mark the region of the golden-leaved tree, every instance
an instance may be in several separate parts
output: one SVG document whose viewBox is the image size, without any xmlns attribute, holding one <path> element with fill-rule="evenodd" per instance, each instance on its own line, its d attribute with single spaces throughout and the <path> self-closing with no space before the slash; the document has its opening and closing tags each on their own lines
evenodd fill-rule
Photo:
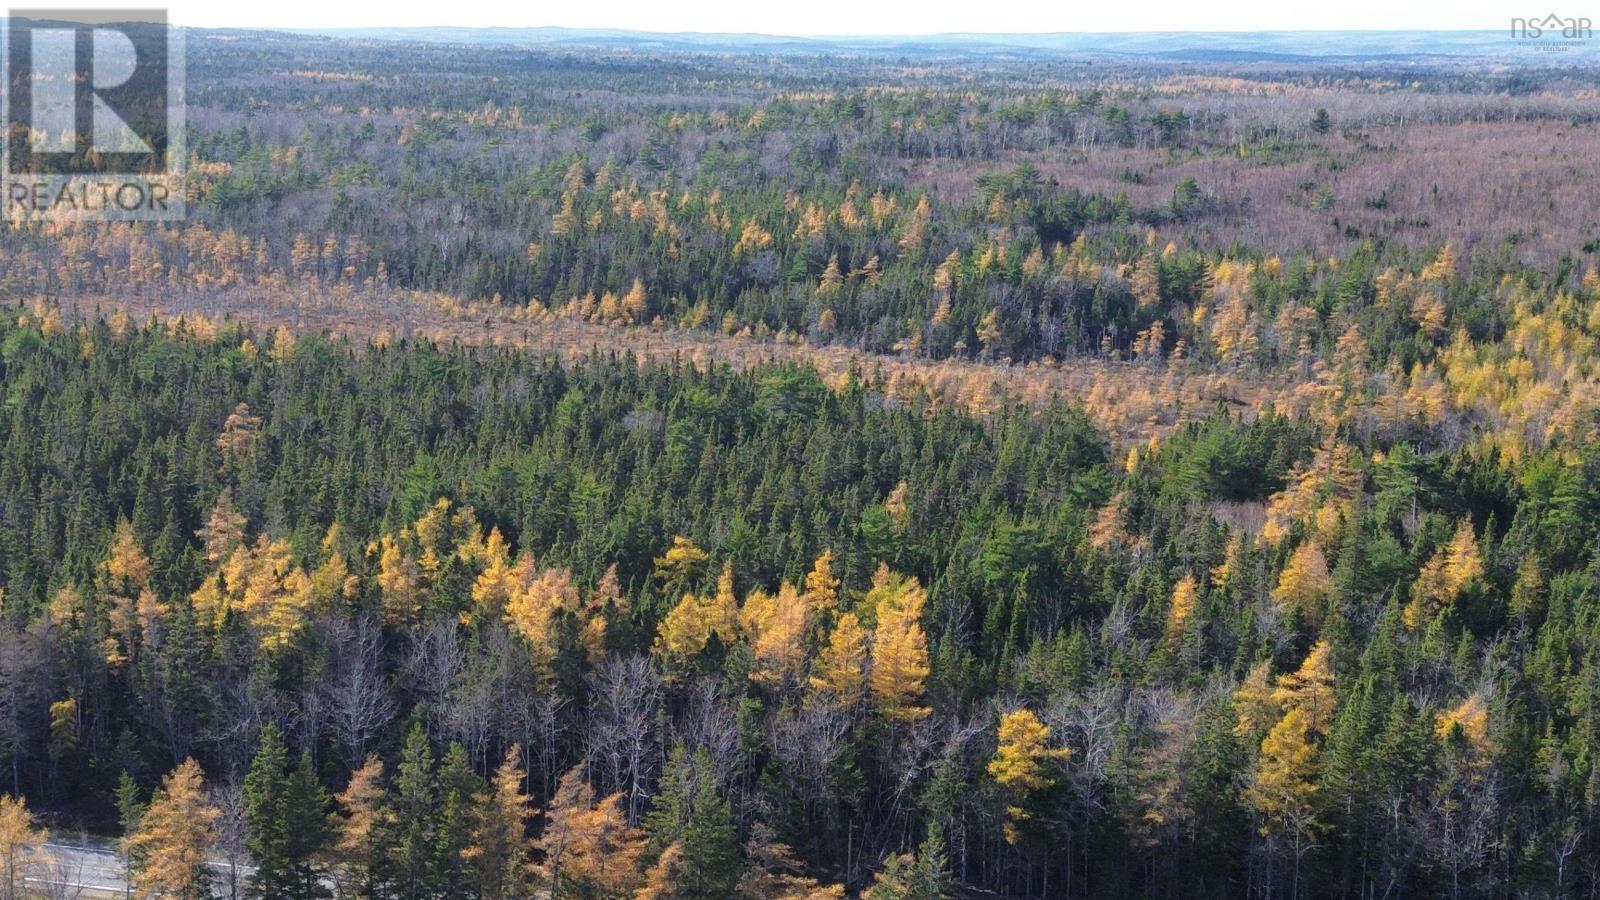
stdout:
<svg viewBox="0 0 1600 900">
<path fill-rule="evenodd" d="M 838 610 L 840 579 L 833 574 L 833 555 L 831 550 L 826 550 L 819 555 L 805 579 L 803 596 L 808 608 L 819 625 L 825 623 Z"/>
<path fill-rule="evenodd" d="M 207 801 L 200 766 L 192 759 L 187 759 L 165 777 L 139 821 L 136 830 L 126 838 L 131 857 L 138 861 L 137 896 L 144 898 L 164 898 L 180 900 L 198 900 L 209 896 L 208 855 L 212 844 L 213 827 L 220 815 L 219 810 Z"/>
<path fill-rule="evenodd" d="M 1038 794 L 1051 788 L 1055 782 L 1052 766 L 1069 755 L 1067 748 L 1049 746 L 1051 730 L 1030 710 L 1024 708 L 1002 715 L 997 731 L 998 747 L 987 768 L 989 774 L 1008 796 L 1007 819 L 1003 827 L 1006 841 L 1015 845 L 1021 840 L 1025 825 L 1035 819 L 1035 811 L 1030 808 Z"/>
<path fill-rule="evenodd" d="M 1332 647 L 1327 641 L 1319 641 L 1312 648 L 1298 669 L 1279 678 L 1273 696 L 1273 701 L 1286 711 L 1297 710 L 1303 714 L 1306 727 L 1319 734 L 1327 734 L 1332 721 L 1336 699 L 1335 690 L 1336 678 L 1332 663 Z"/>
<path fill-rule="evenodd" d="M 1402 613 L 1404 622 L 1409 628 L 1416 629 L 1428 623 L 1445 608 L 1453 603 L 1464 592 L 1483 578 L 1485 570 L 1479 547 L 1470 520 L 1463 518 L 1459 523 L 1450 541 L 1436 552 L 1424 565 L 1413 587 L 1413 597 Z"/>
<path fill-rule="evenodd" d="M 1233 698 L 1234 708 L 1237 719 L 1236 734 L 1253 740 L 1273 724 L 1281 713 L 1270 681 L 1271 660 L 1263 660 L 1252 668 L 1235 692 Z"/>
<path fill-rule="evenodd" d="M 241 543 L 234 548 L 216 574 L 206 579 L 191 597 L 197 617 L 211 627 L 219 625 L 229 613 L 235 613 L 257 632 L 262 646 L 270 649 L 285 646 L 312 615 L 319 599 L 315 594 L 312 579 L 293 562 L 291 546 L 284 540 L 272 541 L 263 533 L 253 544 Z"/>
<path fill-rule="evenodd" d="M 672 545 L 664 555 L 654 560 L 654 578 L 660 583 L 663 593 L 670 596 L 686 589 L 698 578 L 708 559 L 708 554 L 689 539 L 681 535 L 674 537 Z"/>
<path fill-rule="evenodd" d="M 463 853 L 477 870 L 482 900 L 517 900 L 528 896 L 531 871 L 526 852 L 525 831 L 530 814 L 527 797 L 523 791 L 524 775 L 520 746 L 513 745 L 494 774 L 488 800 L 473 812 L 473 841 Z"/>
<path fill-rule="evenodd" d="M 931 711 L 922 703 L 925 681 L 930 671 L 926 636 L 919 621 L 926 602 L 926 593 L 915 578 L 897 575 L 883 565 L 878 570 L 864 603 L 876 610 L 876 624 L 872 643 L 869 688 L 875 706 L 892 720 L 911 721 L 926 717 Z"/>
<path fill-rule="evenodd" d="M 786 581 L 775 597 L 760 591 L 752 591 L 741 611 L 741 624 L 751 640 L 751 647 L 756 665 L 750 676 L 759 682 L 779 686 L 795 683 L 799 679 L 807 657 L 807 642 L 812 622 L 810 594 L 802 594 Z"/>
<path fill-rule="evenodd" d="M 1169 604 L 1167 620 L 1164 637 L 1169 644 L 1174 645 L 1180 643 L 1188 631 L 1195 609 L 1198 587 L 1195 578 L 1191 575 L 1185 574 L 1174 586 Z"/>
<path fill-rule="evenodd" d="M 579 594 L 569 569 L 559 567 L 544 570 L 511 595 L 505 606 L 505 619 L 527 643 L 536 671 L 547 678 L 556 653 L 556 625 L 560 614 L 577 610 Z"/>
<path fill-rule="evenodd" d="M 1312 738 L 1309 720 L 1303 710 L 1296 708 L 1287 711 L 1263 741 L 1253 782 L 1246 792 L 1247 799 L 1265 816 L 1263 832 L 1269 835 L 1290 832 L 1300 840 L 1315 827 L 1314 821 L 1318 749 Z"/>
<path fill-rule="evenodd" d="M 339 886 L 341 896 L 374 896 L 381 889 L 379 873 L 389 849 L 387 843 L 394 815 L 386 804 L 383 782 L 384 766 L 376 756 L 369 756 L 361 767 L 353 773 L 346 789 L 337 796 L 336 838 L 328 852 L 331 874 Z"/>
<path fill-rule="evenodd" d="M 1333 588 L 1327 560 L 1314 540 L 1306 540 L 1297 547 L 1283 570 L 1272 594 L 1274 600 L 1283 608 L 1297 610 L 1308 616 L 1317 616 Z"/>
<path fill-rule="evenodd" d="M 1474 693 L 1458 704 L 1437 717 L 1435 725 L 1436 734 L 1442 740 L 1448 740 L 1458 727 L 1468 746 L 1477 751 L 1486 753 L 1489 748 L 1488 728 L 1489 724 L 1488 708 L 1480 694 Z"/>
<path fill-rule="evenodd" d="M 160 610 L 160 605 L 150 588 L 151 562 L 138 542 L 129 520 L 121 519 L 117 524 L 110 551 L 101 568 L 102 591 L 109 605 L 109 621 L 112 631 L 120 640 L 108 638 L 105 650 L 106 659 L 114 665 L 136 659 L 150 614 Z"/>
<path fill-rule="evenodd" d="M 685 594 L 678 604 L 664 617 L 657 630 L 654 652 L 673 666 L 681 665 L 701 653 L 715 634 L 724 644 L 736 641 L 741 633 L 739 609 L 734 593 L 732 567 L 728 563 L 719 578 L 715 595 L 708 597 Z"/>
<path fill-rule="evenodd" d="M 11 900 L 32 895 L 25 892 L 25 861 L 41 851 L 48 838 L 48 832 L 38 827 L 23 798 L 0 795 L 0 898 Z"/>
<path fill-rule="evenodd" d="M 513 562 L 510 549 L 498 528 L 492 528 L 485 542 L 482 555 L 482 569 L 474 582 L 471 592 L 475 616 L 487 620 L 499 619 L 504 614 L 511 598 L 525 587 L 532 575 L 532 557 L 524 555 Z"/>
<path fill-rule="evenodd" d="M 859 617 L 854 612 L 841 615 L 817 657 L 809 683 L 814 695 L 844 707 L 852 707 L 863 698 L 866 680 L 865 666 L 867 659 L 868 632 L 861 624 Z"/>
<path fill-rule="evenodd" d="M 380 537 L 379 541 L 368 547 L 368 553 L 377 555 L 378 569 L 377 579 L 385 623 L 395 626 L 408 626 L 420 622 L 425 612 L 445 612 L 427 609 L 434 596 L 434 584 L 447 562 L 453 558 L 475 564 L 484 558 L 487 546 L 473 507 L 454 507 L 447 498 L 440 498 L 411 525 Z"/>
<path fill-rule="evenodd" d="M 594 790 L 583 776 L 580 768 L 574 768 L 562 777 L 545 813 L 545 826 L 537 845 L 543 860 L 536 871 L 552 896 L 628 896 L 639 886 L 641 859 L 648 841 L 640 829 L 629 824 L 624 813 L 620 793 L 596 801 Z"/>
</svg>

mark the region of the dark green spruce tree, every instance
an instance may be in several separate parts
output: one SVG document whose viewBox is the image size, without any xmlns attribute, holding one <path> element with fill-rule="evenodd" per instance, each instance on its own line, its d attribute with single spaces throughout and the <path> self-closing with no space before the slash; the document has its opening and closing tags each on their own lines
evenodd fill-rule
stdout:
<svg viewBox="0 0 1600 900">
<path fill-rule="evenodd" d="M 263 731 L 258 750 L 244 784 L 244 800 L 247 835 L 246 846 L 255 869 L 247 879 L 248 896 L 265 900 L 317 900 L 331 895 L 314 858 L 330 838 L 327 817 L 328 796 L 319 783 L 308 753 L 302 755 L 299 767 L 291 773 L 287 766 L 287 752 L 277 727 L 270 723 Z"/>
</svg>

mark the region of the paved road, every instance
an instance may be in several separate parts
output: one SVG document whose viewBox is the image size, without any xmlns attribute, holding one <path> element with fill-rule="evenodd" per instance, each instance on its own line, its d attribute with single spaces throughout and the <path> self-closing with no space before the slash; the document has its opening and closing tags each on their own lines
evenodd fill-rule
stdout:
<svg viewBox="0 0 1600 900">
<path fill-rule="evenodd" d="M 43 897 L 62 898 L 77 898 L 81 900 L 108 900 L 127 896 L 127 886 L 121 861 L 117 853 L 105 842 L 83 841 L 53 841 L 45 845 L 46 853 L 30 862 L 25 880 L 29 890 Z M 215 872 L 219 898 L 226 895 L 228 864 L 221 860 L 214 860 L 209 864 Z M 249 869 L 241 866 L 238 875 L 241 884 Z"/>
<path fill-rule="evenodd" d="M 45 854 L 37 854 L 27 864 L 25 881 L 29 890 L 47 897 L 107 898 L 124 896 L 125 882 L 121 863 L 116 853 L 108 848 L 87 843 L 59 841 L 46 844 Z"/>
</svg>

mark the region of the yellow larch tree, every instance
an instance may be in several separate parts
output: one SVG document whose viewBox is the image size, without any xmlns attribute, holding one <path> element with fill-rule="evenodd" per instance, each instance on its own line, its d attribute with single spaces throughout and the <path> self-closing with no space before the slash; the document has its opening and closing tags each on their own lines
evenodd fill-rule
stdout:
<svg viewBox="0 0 1600 900">
<path fill-rule="evenodd" d="M 811 625 L 810 594 L 801 594 L 791 584 L 784 582 L 775 598 L 756 590 L 747 599 L 741 620 L 750 639 L 756 666 L 750 677 L 763 683 L 776 686 L 792 684 L 798 681 L 807 658 L 807 638 Z"/>
<path fill-rule="evenodd" d="M 625 616 L 629 605 L 620 588 L 617 564 L 613 563 L 604 572 L 583 606 L 582 613 L 586 618 L 579 636 L 589 661 L 595 665 L 604 658 L 608 649 L 608 634 L 609 622 L 618 617 Z"/>
<path fill-rule="evenodd" d="M 288 644 L 309 619 L 319 601 L 331 600 L 332 595 L 318 596 L 313 579 L 293 563 L 291 546 L 286 540 L 272 541 L 263 533 L 253 544 L 241 544 L 234 548 L 216 575 L 206 579 L 191 597 L 197 617 L 209 627 L 217 627 L 230 612 L 238 614 L 256 632 L 262 647 L 275 650 Z"/>
<path fill-rule="evenodd" d="M 523 790 L 524 773 L 520 747 L 514 744 L 493 776 L 490 795 L 482 806 L 473 811 L 473 840 L 463 854 L 477 869 L 481 897 L 485 900 L 516 900 L 528 896 L 531 868 L 526 857 L 525 830 L 530 814 L 528 799 Z"/>
<path fill-rule="evenodd" d="M 1273 599 L 1284 609 L 1296 609 L 1307 615 L 1314 615 L 1318 613 L 1332 590 L 1332 581 L 1326 558 L 1314 540 L 1306 540 L 1297 547 L 1280 575 L 1278 582 L 1272 593 Z"/>
<path fill-rule="evenodd" d="M 223 459 L 224 468 L 245 458 L 254 447 L 258 439 L 262 419 L 252 414 L 248 405 L 241 402 L 226 419 L 216 441 L 216 445 Z"/>
<path fill-rule="evenodd" d="M 546 673 L 556 654 L 556 618 L 562 613 L 576 610 L 579 596 L 569 569 L 558 567 L 545 570 L 509 598 L 505 610 L 505 619 L 526 641 L 536 668 Z"/>
<path fill-rule="evenodd" d="M 837 255 L 833 255 L 830 259 L 821 276 L 815 291 L 819 297 L 832 297 L 837 295 L 843 286 L 844 281 Z"/>
<path fill-rule="evenodd" d="M 1441 740 L 1448 739 L 1456 728 L 1460 728 L 1463 736 L 1470 747 L 1479 752 L 1485 752 L 1489 749 L 1488 730 L 1488 709 L 1481 695 L 1475 693 L 1469 696 L 1459 704 L 1437 716 L 1435 724 L 1436 733 Z"/>
<path fill-rule="evenodd" d="M 620 613 L 626 613 L 629 606 L 627 597 L 621 590 L 617 563 L 611 563 L 603 573 L 593 590 L 588 606 L 591 609 L 603 611 L 608 609 Z"/>
<path fill-rule="evenodd" d="M 1263 833 L 1272 834 L 1287 830 L 1302 834 L 1310 829 L 1317 787 L 1315 779 L 1319 754 L 1306 715 L 1300 708 L 1289 709 L 1263 740 L 1254 779 L 1245 796 L 1266 818 Z"/>
<path fill-rule="evenodd" d="M 128 519 L 119 519 L 116 527 L 112 545 L 104 566 L 108 589 L 126 592 L 136 592 L 149 586 L 151 561 L 139 545 Z"/>
<path fill-rule="evenodd" d="M 936 292 L 942 294 L 949 292 L 954 285 L 961 267 L 962 257 L 959 249 L 953 249 L 947 257 L 936 267 L 934 275 L 934 287 Z"/>
<path fill-rule="evenodd" d="M 313 581 L 301 568 L 293 567 L 285 573 L 280 582 L 280 588 L 273 596 L 259 622 L 261 629 L 261 646 L 267 650 L 286 647 L 323 606 L 320 601 L 327 599 L 316 594 Z"/>
<path fill-rule="evenodd" d="M 740 610 L 734 594 L 731 563 L 724 566 L 715 595 L 708 597 L 685 594 L 677 605 L 664 617 L 657 630 L 654 652 L 673 663 L 680 663 L 702 653 L 713 635 L 726 644 L 738 640 L 741 634 Z"/>
<path fill-rule="evenodd" d="M 420 619 L 423 602 L 426 598 L 426 589 L 418 561 L 403 545 L 405 534 L 398 537 L 391 535 L 382 535 L 377 546 L 379 568 L 377 576 L 384 622 L 394 626 L 407 626 L 415 623 Z"/>
<path fill-rule="evenodd" d="M 114 663 L 132 657 L 137 649 L 140 631 L 140 605 L 149 606 L 155 602 L 150 590 L 151 562 L 140 546 L 128 520 L 119 518 L 108 557 L 101 567 L 102 588 L 110 607 L 108 615 L 112 629 L 122 640 L 120 651 L 109 638 L 107 658 Z"/>
<path fill-rule="evenodd" d="M 740 638 L 739 609 L 735 594 L 732 561 L 725 563 L 717 583 L 715 594 L 703 603 L 701 610 L 710 629 L 725 643 L 732 643 Z"/>
<path fill-rule="evenodd" d="M 525 554 L 513 562 L 510 557 L 510 551 L 499 529 L 491 530 L 485 542 L 483 554 L 483 568 L 474 582 L 471 592 L 475 615 L 486 621 L 502 617 L 512 598 L 525 590 L 533 575 L 533 559 Z"/>
<path fill-rule="evenodd" d="M 1113 552 L 1131 543 L 1133 539 L 1125 527 L 1125 510 L 1128 500 L 1127 491 L 1118 491 L 1108 503 L 1097 512 L 1094 521 L 1089 528 L 1089 543 L 1095 549 L 1104 552 Z"/>
<path fill-rule="evenodd" d="M 898 528 L 904 528 L 908 522 L 910 510 L 908 500 L 909 485 L 902 479 L 891 491 L 884 501 L 884 507 L 894 525 Z"/>
<path fill-rule="evenodd" d="M 583 622 L 578 633 L 578 640 L 584 651 L 585 657 L 591 665 L 599 664 L 605 658 L 607 650 L 607 622 L 604 616 L 599 614 L 591 614 Z"/>
<path fill-rule="evenodd" d="M 745 224 L 733 249 L 734 255 L 742 255 L 757 250 L 765 249 L 773 245 L 774 236 L 753 219 L 749 219 Z"/>
<path fill-rule="evenodd" d="M 910 721 L 923 718 L 930 713 L 929 707 L 920 705 L 924 690 L 924 682 L 930 671 L 926 637 L 919 620 L 926 601 L 926 593 L 915 578 L 896 575 L 884 565 L 878 569 L 866 602 L 876 610 L 876 624 L 872 643 L 869 688 L 875 706 L 890 719 Z"/>
<path fill-rule="evenodd" d="M 675 661 L 685 660 L 699 654 L 705 647 L 713 630 L 703 616 L 704 600 L 691 594 L 685 594 L 678 603 L 663 618 L 657 629 L 654 651 L 657 655 Z"/>
<path fill-rule="evenodd" d="M 24 798 L 0 794 L 0 893 L 0 897 L 10 900 L 34 895 L 25 890 L 25 861 L 38 857 L 48 839 L 48 832 L 36 826 L 34 817 L 28 809 Z"/>
<path fill-rule="evenodd" d="M 1447 280 L 1453 277 L 1456 269 L 1456 260 L 1454 248 L 1450 242 L 1446 242 L 1441 248 L 1434 260 L 1422 270 L 1421 275 L 1422 279 L 1443 279 Z"/>
<path fill-rule="evenodd" d="M 1326 734 L 1331 723 L 1336 701 L 1335 688 L 1336 678 L 1332 662 L 1332 648 L 1328 641 L 1319 641 L 1312 648 L 1298 669 L 1279 678 L 1273 696 L 1274 702 L 1287 711 L 1298 710 L 1303 714 L 1306 727 L 1319 734 Z"/>
<path fill-rule="evenodd" d="M 811 688 L 816 695 L 846 707 L 853 706 L 862 699 L 865 687 L 868 633 L 854 612 L 841 615 L 817 657 L 809 683 Z"/>
<path fill-rule="evenodd" d="M 1255 321 L 1246 304 L 1243 291 L 1239 290 L 1230 293 L 1226 300 L 1219 304 L 1211 324 L 1211 335 L 1220 359 L 1227 364 L 1241 364 L 1253 358 L 1259 349 L 1260 343 Z"/>
<path fill-rule="evenodd" d="M 1160 302 L 1159 281 L 1159 273 L 1154 258 L 1144 254 L 1134 266 L 1130 274 L 1129 281 L 1130 290 L 1141 308 L 1153 307 Z"/>
<path fill-rule="evenodd" d="M 669 596 L 682 590 L 699 575 L 708 559 L 708 554 L 688 538 L 680 535 L 674 537 L 672 545 L 664 555 L 654 560 L 654 577 Z"/>
<path fill-rule="evenodd" d="M 393 821 L 393 814 L 385 803 L 384 766 L 377 756 L 368 756 L 363 765 L 353 773 L 345 790 L 336 797 L 338 812 L 335 818 L 336 835 L 328 852 L 331 874 L 339 886 L 341 895 L 364 896 L 370 889 L 368 882 L 387 854 L 386 835 Z"/>
<path fill-rule="evenodd" d="M 1050 772 L 1050 764 L 1068 758 L 1068 749 L 1049 745 L 1051 730 L 1029 709 L 1023 708 L 1003 715 L 997 728 L 998 748 L 987 766 L 987 772 L 1014 802 L 1008 806 L 1004 834 L 1008 843 L 1017 844 L 1021 836 L 1020 827 L 1034 816 L 1026 807 L 1031 796 L 1054 785 L 1054 779 Z"/>
<path fill-rule="evenodd" d="M 410 533 L 414 536 L 418 551 L 418 563 L 426 576 L 433 579 L 448 556 L 457 556 L 468 561 L 481 558 L 485 545 L 480 526 L 472 507 L 453 508 L 449 498 L 440 498 L 411 526 Z"/>
<path fill-rule="evenodd" d="M 759 640 L 761 633 L 767 629 L 776 615 L 777 599 L 765 591 L 758 588 L 751 591 L 739 607 L 739 621 L 742 632 L 751 636 L 753 640 Z"/>
<path fill-rule="evenodd" d="M 923 247 L 925 241 L 927 225 L 931 217 L 931 207 L 925 194 L 918 197 L 918 202 L 911 215 L 904 220 L 898 244 L 902 252 L 909 256 L 915 256 Z"/>
<path fill-rule="evenodd" d="M 1267 543 L 1276 545 L 1288 536 L 1294 523 L 1325 507 L 1341 511 L 1360 495 L 1363 487 L 1363 475 L 1358 467 L 1355 449 L 1330 438 L 1318 447 L 1310 463 L 1291 474 L 1286 487 L 1269 498 L 1266 524 L 1262 528 L 1262 537 Z"/>
<path fill-rule="evenodd" d="M 1235 532 L 1229 541 L 1222 562 L 1212 568 L 1210 574 L 1211 583 L 1214 589 L 1221 589 L 1227 587 L 1235 575 L 1241 571 L 1245 550 L 1244 540 L 1241 533 Z"/>
<path fill-rule="evenodd" d="M 1450 605 L 1470 586 L 1482 579 L 1485 571 L 1481 554 L 1470 519 L 1462 518 L 1450 541 L 1436 552 L 1424 565 L 1413 587 L 1413 598 L 1403 611 L 1403 620 L 1409 628 L 1415 629 L 1429 622 L 1445 608 Z"/>
<path fill-rule="evenodd" d="M 563 194 L 561 207 L 552 218 L 550 233 L 556 236 L 563 236 L 573 231 L 578 225 L 580 221 L 576 207 L 576 196 L 570 191 Z"/>
<path fill-rule="evenodd" d="M 1164 638 L 1170 644 L 1175 644 L 1181 641 L 1186 634 L 1195 609 L 1198 586 L 1193 575 L 1185 574 L 1174 586 L 1170 600 Z"/>
<path fill-rule="evenodd" d="M 980 320 L 975 333 L 982 348 L 992 352 L 1002 336 L 997 310 L 990 309 Z"/>
<path fill-rule="evenodd" d="M 1271 660 L 1263 660 L 1252 668 L 1238 688 L 1234 691 L 1233 702 L 1237 723 L 1235 733 L 1243 737 L 1253 738 L 1264 732 L 1281 714 L 1280 706 L 1274 698 L 1274 691 L 1271 684 Z"/>
<path fill-rule="evenodd" d="M 647 295 L 642 280 L 635 278 L 632 286 L 620 302 L 621 310 L 629 322 L 635 323 L 642 322 L 648 310 Z"/>
<path fill-rule="evenodd" d="M 824 550 L 816 559 L 811 570 L 805 578 L 803 598 L 811 614 L 820 618 L 831 616 L 838 606 L 840 581 L 833 573 L 833 555 L 831 550 Z"/>
<path fill-rule="evenodd" d="M 224 488 L 213 506 L 206 523 L 197 533 L 204 545 L 206 558 L 216 564 L 227 558 L 243 541 L 246 518 L 234 508 L 231 488 Z"/>
<path fill-rule="evenodd" d="M 545 826 L 537 845 L 544 859 L 536 871 L 553 896 L 628 896 L 639 886 L 641 858 L 648 840 L 640 829 L 629 824 L 624 813 L 620 794 L 614 794 L 596 802 L 594 790 L 582 776 L 581 768 L 574 768 L 562 777 L 545 813 Z"/>
<path fill-rule="evenodd" d="M 78 701 L 71 696 L 51 703 L 48 708 L 49 720 L 49 737 L 48 751 L 52 760 L 58 761 L 76 749 L 79 740 L 80 724 Z"/>
<path fill-rule="evenodd" d="M 1430 340 L 1437 340 L 1446 334 L 1447 314 L 1442 300 L 1433 291 L 1420 291 L 1413 300 L 1411 308 L 1411 316 L 1421 332 Z"/>
<path fill-rule="evenodd" d="M 346 601 L 354 599 L 359 593 L 360 579 L 350 572 L 343 550 L 343 534 L 341 526 L 336 521 L 328 529 L 321 543 L 323 560 L 310 576 L 311 591 L 317 602 L 326 603 L 338 598 Z"/>
<path fill-rule="evenodd" d="M 198 900 L 208 896 L 208 862 L 214 825 L 220 815 L 219 809 L 207 803 L 200 766 L 192 759 L 187 759 L 165 777 L 139 821 L 138 828 L 126 839 L 132 856 L 140 861 L 136 894 L 139 898 L 166 898 L 170 900 Z"/>
<path fill-rule="evenodd" d="M 645 875 L 644 884 L 635 892 L 633 900 L 675 900 L 679 897 L 683 884 L 687 877 L 687 867 L 681 843 L 674 842 L 663 850 Z"/>
</svg>

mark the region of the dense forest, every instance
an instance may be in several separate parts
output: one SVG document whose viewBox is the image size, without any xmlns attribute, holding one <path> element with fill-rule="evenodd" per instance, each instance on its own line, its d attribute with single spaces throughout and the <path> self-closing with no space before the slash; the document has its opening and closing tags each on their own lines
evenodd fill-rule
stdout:
<svg viewBox="0 0 1600 900">
<path fill-rule="evenodd" d="M 1488 74 L 1474 65 L 1190 64 L 998 56 L 992 61 L 533 50 L 196 32 L 191 39 L 191 221 L 181 226 L 0 224 L 0 896 L 338 898 L 1305 898 L 1600 897 L 1600 225 L 1578 186 L 1600 177 L 1598 74 L 1580 66 Z M 123 881 L 93 888 L 85 858 Z"/>
</svg>

